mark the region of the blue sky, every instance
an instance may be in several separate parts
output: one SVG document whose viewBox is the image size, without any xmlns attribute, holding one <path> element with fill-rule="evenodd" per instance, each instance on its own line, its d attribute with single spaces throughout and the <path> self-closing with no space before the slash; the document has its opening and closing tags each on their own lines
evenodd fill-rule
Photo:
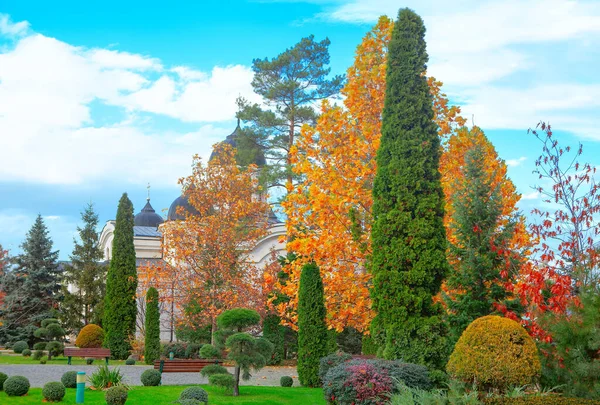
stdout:
<svg viewBox="0 0 600 405">
<path fill-rule="evenodd" d="M 586 159 L 596 164 L 600 153 L 600 132 L 595 128 L 600 109 L 600 2 L 555 0 L 447 1 L 334 0 L 192 1 L 167 2 L 127 0 L 104 2 L 4 0 L 0 3 L 0 244 L 15 253 L 38 212 L 46 218 L 61 259 L 68 259 L 81 209 L 90 201 L 94 202 L 102 223 L 114 217 L 120 193 L 129 192 L 137 213 L 144 203 L 147 183 L 151 183 L 152 204 L 157 211 L 167 208 L 178 195 L 177 178 L 188 174 L 193 153 L 208 157 L 211 145 L 234 130 L 235 99 L 239 94 L 257 101 L 250 87 L 252 58 L 273 57 L 311 33 L 319 39 L 329 36 L 332 73 L 343 73 L 352 62 L 355 48 L 380 14 L 395 15 L 399 7 L 409 6 L 423 16 L 428 29 L 429 72 L 444 82 L 452 101 L 461 105 L 466 116 L 484 129 L 509 167 L 509 174 L 524 197 L 520 207 L 526 212 L 541 202 L 529 187 L 536 182 L 531 172 L 540 148 L 526 130 L 541 120 L 549 121 L 564 144 L 583 142 Z"/>
</svg>

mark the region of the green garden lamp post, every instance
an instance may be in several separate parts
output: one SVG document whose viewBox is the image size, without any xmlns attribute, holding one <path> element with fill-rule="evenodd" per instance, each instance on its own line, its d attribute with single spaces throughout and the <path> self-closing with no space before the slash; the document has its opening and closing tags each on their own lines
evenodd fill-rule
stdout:
<svg viewBox="0 0 600 405">
<path fill-rule="evenodd" d="M 76 403 L 79 404 L 85 403 L 84 402 L 85 378 L 85 372 L 81 371 L 77 373 L 77 377 L 76 398 Z"/>
</svg>

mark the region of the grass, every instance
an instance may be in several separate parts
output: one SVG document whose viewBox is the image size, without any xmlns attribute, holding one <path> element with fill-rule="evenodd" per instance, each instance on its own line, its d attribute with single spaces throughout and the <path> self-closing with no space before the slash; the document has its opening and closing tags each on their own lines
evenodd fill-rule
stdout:
<svg viewBox="0 0 600 405">
<path fill-rule="evenodd" d="M 271 404 L 294 405 L 325 405 L 322 389 L 244 386 L 240 387 L 240 397 L 234 397 L 224 394 L 221 389 L 211 386 L 202 386 L 209 394 L 209 405 L 248 405 Z M 159 387 L 132 387 L 129 392 L 129 396 L 126 405 L 142 405 L 146 404 L 159 405 L 171 404 L 178 398 L 180 393 L 187 386 L 163 386 Z M 40 388 L 31 389 L 28 395 L 23 397 L 8 397 L 4 392 L 0 392 L 0 404 L 7 405 L 42 404 L 43 399 Z M 100 391 L 93 391 L 88 389 L 85 393 L 85 405 L 105 405 L 104 392 Z M 75 389 L 67 389 L 67 393 L 61 404 L 75 404 Z"/>
<path fill-rule="evenodd" d="M 30 357 L 25 357 L 21 355 L 12 355 L 2 354 L 0 357 L 0 364 L 25 364 L 32 365 L 39 364 L 39 360 L 34 360 Z M 68 357 L 56 357 L 46 363 L 46 364 L 59 365 L 67 365 Z M 85 365 L 86 363 L 84 358 L 80 358 L 72 357 L 72 365 Z M 109 360 L 109 365 L 125 365 L 125 361 L 121 360 Z M 95 359 L 93 365 L 98 365 L 105 364 L 105 359 Z M 136 362 L 136 365 L 144 365 L 144 362 Z"/>
</svg>

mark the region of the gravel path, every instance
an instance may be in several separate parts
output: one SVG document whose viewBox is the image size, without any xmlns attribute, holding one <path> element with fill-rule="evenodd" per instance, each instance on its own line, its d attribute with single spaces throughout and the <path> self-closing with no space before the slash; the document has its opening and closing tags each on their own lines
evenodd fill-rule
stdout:
<svg viewBox="0 0 600 405">
<path fill-rule="evenodd" d="M 0 371 L 10 376 L 17 375 L 21 375 L 27 377 L 30 381 L 32 387 L 41 387 L 46 383 L 52 381 L 60 381 L 61 376 L 67 371 L 85 371 L 88 376 L 97 369 L 97 366 L 79 365 L 67 366 L 69 365 L 32 365 L 18 364 L 16 365 L 0 365 Z M 257 372 L 255 372 L 249 381 L 241 381 L 241 385 L 268 386 L 280 386 L 280 377 L 287 375 L 293 377 L 295 386 L 299 386 L 296 368 L 287 366 L 282 366 L 278 367 L 266 367 Z M 198 373 L 164 373 L 162 381 L 163 385 L 208 384 L 207 379 L 203 377 Z M 149 366 L 119 366 L 125 377 L 125 381 L 130 385 L 141 385 L 140 378 L 143 371 L 153 367 Z M 228 368 L 230 372 L 233 372 L 233 368 Z"/>
</svg>

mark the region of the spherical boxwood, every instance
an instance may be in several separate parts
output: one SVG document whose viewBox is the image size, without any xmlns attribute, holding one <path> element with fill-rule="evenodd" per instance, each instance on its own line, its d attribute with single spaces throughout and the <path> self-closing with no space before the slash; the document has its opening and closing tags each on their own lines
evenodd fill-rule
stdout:
<svg viewBox="0 0 600 405">
<path fill-rule="evenodd" d="M 234 378 L 232 374 L 227 373 L 225 374 L 214 374 L 209 377 L 209 383 L 218 387 L 223 388 L 226 392 L 230 392 L 233 390 L 234 382 Z"/>
<path fill-rule="evenodd" d="M 160 385 L 161 381 L 161 373 L 157 370 L 153 369 L 149 369 L 144 371 L 141 375 L 141 381 L 144 386 L 156 386 Z"/>
<path fill-rule="evenodd" d="M 62 382 L 50 382 L 45 384 L 42 390 L 42 394 L 46 401 L 51 402 L 60 402 L 64 397 L 66 392 L 65 387 Z"/>
<path fill-rule="evenodd" d="M 127 365 L 135 365 L 136 363 L 135 359 L 129 358 L 125 361 L 126 366 Z"/>
<path fill-rule="evenodd" d="M 61 380 L 62 384 L 67 388 L 76 388 L 77 384 L 77 372 L 75 371 L 67 371 L 62 375 Z"/>
<path fill-rule="evenodd" d="M 46 347 L 46 351 L 48 351 L 50 356 L 57 356 L 63 353 L 64 351 L 64 344 L 58 341 L 52 341 L 47 343 Z"/>
<path fill-rule="evenodd" d="M 78 337 L 76 338 L 75 345 L 80 348 L 101 348 L 104 340 L 104 330 L 97 325 L 93 324 L 89 324 L 80 330 Z"/>
<path fill-rule="evenodd" d="M 227 374 L 228 370 L 224 367 L 220 365 L 216 364 L 210 364 L 212 365 L 205 366 L 200 372 L 201 375 L 205 377 L 209 377 L 210 375 L 219 374 Z"/>
<path fill-rule="evenodd" d="M 3 389 L 3 385 L 6 380 L 9 377 L 4 373 L 0 372 L 0 391 L 4 390 Z"/>
<path fill-rule="evenodd" d="M 190 387 L 182 391 L 179 398 L 179 401 L 186 400 L 196 400 L 204 404 L 208 404 L 208 393 L 203 389 L 199 387 Z"/>
<path fill-rule="evenodd" d="M 42 350 L 35 350 L 32 355 L 32 359 L 35 360 L 39 360 L 43 357 L 44 353 L 44 351 Z"/>
<path fill-rule="evenodd" d="M 107 389 L 105 396 L 105 400 L 108 405 L 124 405 L 128 397 L 128 393 L 126 388 L 122 386 L 114 386 Z"/>
<path fill-rule="evenodd" d="M 25 349 L 29 349 L 29 346 L 27 342 L 23 341 L 18 341 L 13 345 L 13 349 L 14 353 L 16 353 L 21 354 Z"/>
<path fill-rule="evenodd" d="M 41 358 L 39 362 L 41 364 L 46 364 L 47 362 L 47 357 L 45 356 Z"/>
<path fill-rule="evenodd" d="M 201 348 L 199 352 L 199 356 L 203 359 L 219 358 L 220 356 L 219 350 L 212 345 L 208 344 L 206 344 Z"/>
<path fill-rule="evenodd" d="M 486 316 L 477 319 L 468 326 L 458 341 L 447 365 L 447 370 L 450 375 L 469 384 L 476 383 L 485 390 L 504 390 L 512 386 L 521 386 L 529 384 L 540 374 L 541 367 L 537 349 L 533 340 L 517 322 L 500 316 Z"/>
<path fill-rule="evenodd" d="M 38 342 L 33 345 L 33 349 L 36 350 L 45 350 L 47 343 L 45 342 Z"/>
<path fill-rule="evenodd" d="M 3 387 L 5 393 L 9 396 L 23 396 L 27 394 L 29 390 L 30 386 L 29 380 L 25 377 L 21 376 L 11 376 L 4 382 Z"/>
<path fill-rule="evenodd" d="M 92 365 L 95 359 L 93 358 L 85 358 L 85 361 L 87 365 Z"/>
<path fill-rule="evenodd" d="M 280 379 L 280 385 L 283 387 L 292 387 L 293 385 L 293 381 L 292 377 L 288 376 L 282 376 Z"/>
<path fill-rule="evenodd" d="M 26 349 L 22 351 L 22 355 L 25 357 L 27 357 L 31 356 L 32 353 L 30 349 Z"/>
</svg>

